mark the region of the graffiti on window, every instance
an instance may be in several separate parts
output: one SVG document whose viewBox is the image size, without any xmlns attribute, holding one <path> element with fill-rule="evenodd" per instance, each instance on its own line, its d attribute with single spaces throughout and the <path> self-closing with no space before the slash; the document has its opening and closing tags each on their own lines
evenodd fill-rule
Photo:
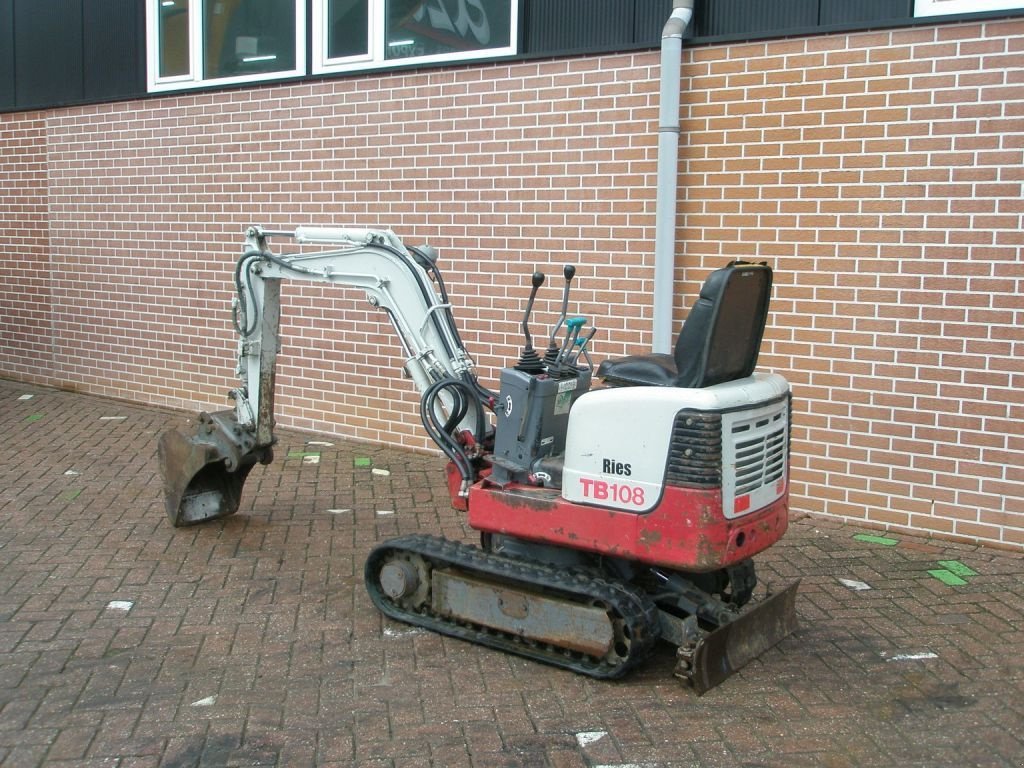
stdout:
<svg viewBox="0 0 1024 768">
<path fill-rule="evenodd" d="M 510 0 L 391 0 L 388 5 L 387 57 L 392 58 L 415 57 L 508 46 L 510 42 Z"/>
</svg>

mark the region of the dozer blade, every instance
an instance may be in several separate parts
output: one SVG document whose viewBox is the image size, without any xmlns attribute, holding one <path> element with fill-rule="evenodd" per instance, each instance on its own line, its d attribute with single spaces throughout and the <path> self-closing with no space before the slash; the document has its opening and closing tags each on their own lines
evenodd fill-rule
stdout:
<svg viewBox="0 0 1024 768">
<path fill-rule="evenodd" d="M 180 527 L 229 516 L 238 510 L 245 480 L 256 462 L 269 463 L 271 452 L 269 448 L 253 450 L 243 443 L 252 441 L 237 438 L 234 419 L 230 412 L 220 412 L 213 414 L 201 413 L 197 435 L 189 437 L 177 431 L 169 431 L 161 435 L 158 446 L 158 457 L 164 482 L 165 508 L 172 525 Z"/>
<path fill-rule="evenodd" d="M 698 642 L 686 671 L 676 673 L 690 681 L 697 694 L 701 695 L 725 680 L 735 672 L 792 633 L 797 627 L 795 603 L 799 579 L 781 591 L 771 596 L 733 621 L 722 626 L 705 636 Z"/>
</svg>

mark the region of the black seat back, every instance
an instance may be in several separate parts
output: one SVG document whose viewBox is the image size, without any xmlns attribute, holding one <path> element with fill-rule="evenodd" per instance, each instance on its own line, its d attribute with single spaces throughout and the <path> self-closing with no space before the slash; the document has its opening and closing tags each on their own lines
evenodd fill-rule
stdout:
<svg viewBox="0 0 1024 768">
<path fill-rule="evenodd" d="M 674 357 L 678 373 L 675 386 L 699 388 L 750 376 L 756 366 L 768 312 L 772 281 L 772 269 L 765 264 L 734 262 L 710 274 L 686 319 L 676 342 Z"/>
</svg>

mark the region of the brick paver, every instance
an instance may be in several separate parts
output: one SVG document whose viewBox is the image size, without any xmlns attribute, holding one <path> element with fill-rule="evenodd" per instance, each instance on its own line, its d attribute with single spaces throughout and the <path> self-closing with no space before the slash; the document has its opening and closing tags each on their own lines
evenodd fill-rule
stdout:
<svg viewBox="0 0 1024 768">
<path fill-rule="evenodd" d="M 832 768 L 1024 765 L 1024 559 L 1017 553 L 865 530 L 815 518 L 795 519 L 786 540 L 757 559 L 762 577 L 779 584 L 801 576 L 800 631 L 711 693 L 697 699 L 670 676 L 674 658 L 668 648 L 626 681 L 596 681 L 393 623 L 374 610 L 362 586 L 361 563 L 374 541 L 418 530 L 471 541 L 476 537 L 447 505 L 441 458 L 282 430 L 275 464 L 253 470 L 238 516 L 189 529 L 173 529 L 164 517 L 155 453 L 159 433 L 170 427 L 187 428 L 188 415 L 0 380 L 0 765 L 23 766 L 522 766 L 825 766 Z M 940 581 L 957 571 L 965 584 Z"/>
</svg>

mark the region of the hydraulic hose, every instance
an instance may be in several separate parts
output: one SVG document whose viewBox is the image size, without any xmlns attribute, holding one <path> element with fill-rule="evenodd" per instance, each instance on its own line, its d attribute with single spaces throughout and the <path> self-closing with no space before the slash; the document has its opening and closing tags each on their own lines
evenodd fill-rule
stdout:
<svg viewBox="0 0 1024 768">
<path fill-rule="evenodd" d="M 233 314 L 232 321 L 235 331 L 244 338 L 251 336 L 255 331 L 259 321 L 258 314 L 254 313 L 255 317 L 250 318 L 245 294 L 247 288 L 251 302 L 251 306 L 255 307 L 257 303 L 254 290 L 250 281 L 246 278 L 244 287 L 242 280 L 243 273 L 247 274 L 248 268 L 253 261 L 267 255 L 252 251 L 245 254 L 236 261 L 234 273 L 234 282 L 238 299 L 238 303 Z M 239 320 L 239 311 L 245 322 L 245 329 L 241 327 Z"/>
<path fill-rule="evenodd" d="M 452 431 L 462 419 L 471 403 L 476 409 L 477 434 L 474 436 L 478 442 L 482 441 L 484 420 L 483 408 L 472 386 L 458 379 L 446 378 L 432 384 L 424 393 L 421 399 L 421 420 L 427 433 L 456 466 L 462 478 L 464 488 L 473 482 L 474 476 L 472 464 L 461 443 Z M 445 389 L 451 389 L 456 403 L 450 416 L 443 425 L 437 415 L 436 400 Z"/>
<path fill-rule="evenodd" d="M 461 350 L 465 351 L 466 347 L 460 333 L 452 311 L 449 297 L 441 271 L 434 262 L 424 256 L 424 260 L 428 266 L 424 267 L 434 279 L 438 287 L 439 294 L 444 305 L 444 310 L 450 329 L 455 340 Z M 472 387 L 485 406 L 492 410 L 497 400 L 497 394 L 480 384 L 478 379 L 469 372 L 465 372 L 462 376 L 463 380 Z M 423 255 L 418 249 L 412 247 L 412 250 Z"/>
</svg>

